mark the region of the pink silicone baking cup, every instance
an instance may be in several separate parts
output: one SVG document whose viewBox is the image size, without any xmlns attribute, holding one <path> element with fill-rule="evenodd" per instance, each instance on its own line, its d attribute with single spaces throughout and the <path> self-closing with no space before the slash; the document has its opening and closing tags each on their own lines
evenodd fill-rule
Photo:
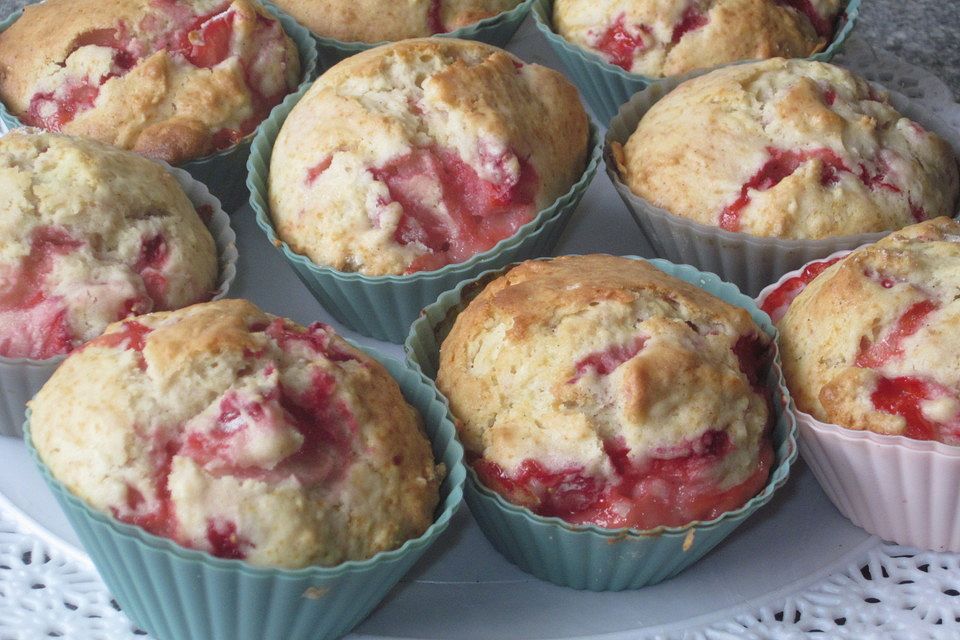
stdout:
<svg viewBox="0 0 960 640">
<path fill-rule="evenodd" d="M 830 500 L 842 514 L 867 532 L 901 545 L 942 552 L 960 552 L 960 448 L 935 441 L 924 441 L 851 429 L 817 420 L 790 403 L 799 428 L 800 453 Z M 786 274 L 777 282 L 763 289 L 757 298 L 758 305 L 762 305 L 768 295 L 786 280 L 799 274 L 801 269 Z M 839 257 L 850 252 L 838 252 L 829 257 Z"/>
</svg>

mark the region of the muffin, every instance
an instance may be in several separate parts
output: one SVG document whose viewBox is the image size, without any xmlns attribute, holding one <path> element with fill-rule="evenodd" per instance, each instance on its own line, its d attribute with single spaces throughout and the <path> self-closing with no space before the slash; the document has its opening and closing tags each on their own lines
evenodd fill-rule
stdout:
<svg viewBox="0 0 960 640">
<path fill-rule="evenodd" d="M 538 65 L 528 65 L 502 50 L 483 44 L 452 39 L 421 39 L 386 45 L 347 59 L 323 74 L 290 112 L 273 146 L 269 170 L 269 210 L 277 236 L 293 250 L 320 265 L 370 276 L 410 274 L 464 261 L 505 239 L 568 191 L 584 173 L 588 149 L 589 122 L 573 87 L 560 74 Z"/>
<path fill-rule="evenodd" d="M 444 469 L 436 465 L 418 413 L 406 403 L 396 383 L 381 365 L 336 336 L 328 326 L 316 323 L 307 328 L 264 313 L 244 300 L 225 300 L 122 321 L 69 357 L 31 403 L 32 442 L 54 477 L 90 506 L 186 546 L 226 558 L 246 559 L 250 564 L 292 568 L 365 559 L 420 535 L 432 522 Z"/>
<path fill-rule="evenodd" d="M 108 324 L 130 315 L 177 308 L 211 298 L 217 286 L 218 258 L 214 239 L 176 179 L 161 166 L 145 158 L 91 140 L 29 130 L 17 130 L 0 138 L 0 357 L 44 359 L 68 353 L 82 343 L 100 334 Z"/>
<path fill-rule="evenodd" d="M 772 342 L 745 311 L 642 261 L 592 254 L 523 263 L 486 285 L 458 316 L 440 349 L 437 386 L 449 399 L 468 458 L 480 481 L 507 500 L 543 516 L 556 516 L 570 523 L 643 530 L 712 519 L 741 506 L 764 487 L 774 459 L 769 434 L 773 414 L 765 382 Z"/>
<path fill-rule="evenodd" d="M 669 76 L 740 60 L 786 57 L 805 57 L 824 49 L 833 36 L 835 21 L 843 6 L 841 0 L 790 1 L 762 0 L 674 0 L 655 2 L 651 0 L 620 0 L 616 2 L 597 2 L 589 0 L 555 0 L 553 7 L 553 23 L 557 32 L 569 41 L 632 73 L 653 77 Z"/>
<path fill-rule="evenodd" d="M 957 367 L 960 351 L 949 338 L 952 326 L 960 322 L 960 308 L 955 301 L 960 295 L 960 223 L 942 217 L 900 230 L 873 245 L 856 250 L 814 278 L 794 300 L 779 323 L 784 372 L 798 409 L 820 420 L 849 428 L 960 445 L 960 374 Z"/>
<path fill-rule="evenodd" d="M 176 164 L 230 147 L 252 132 L 273 107 L 299 82 L 300 64 L 296 46 L 275 18 L 256 3 L 246 0 L 217 4 L 195 0 L 54 0 L 26 7 L 23 16 L 0 35 L 0 98 L 14 115 L 27 124 L 51 130 L 90 137 Z"/>
<path fill-rule="evenodd" d="M 686 81 L 650 107 L 624 145 L 611 145 L 619 176 L 634 194 L 672 214 L 721 229 L 755 236 L 788 239 L 815 239 L 892 230 L 939 215 L 952 215 L 958 195 L 958 173 L 955 155 L 945 140 L 894 110 L 887 96 L 854 74 L 829 64 L 796 60 L 776 59 L 726 68 Z"/>
<path fill-rule="evenodd" d="M 522 0 L 417 0 L 385 3 L 379 0 L 281 0 L 275 3 L 317 35 L 346 42 L 375 43 L 422 37 L 449 32 L 512 9 Z"/>
</svg>

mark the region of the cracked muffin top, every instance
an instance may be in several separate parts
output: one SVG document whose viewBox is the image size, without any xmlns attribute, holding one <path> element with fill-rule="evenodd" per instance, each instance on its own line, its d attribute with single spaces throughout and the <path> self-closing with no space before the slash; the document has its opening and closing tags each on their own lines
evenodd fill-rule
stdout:
<svg viewBox="0 0 960 640">
<path fill-rule="evenodd" d="M 461 262 L 506 238 L 572 187 L 585 170 L 589 135 L 588 120 L 575 88 L 559 74 L 540 65 L 526 64 L 505 51 L 480 43 L 451 39 L 420 39 L 378 47 L 342 61 L 321 76 L 289 114 L 273 147 L 269 177 L 270 212 L 279 237 L 315 263 L 368 275 L 404 274 Z"/>
<path fill-rule="evenodd" d="M 905 228 L 835 261 L 811 264 L 805 288 L 789 304 L 778 325 L 785 378 L 799 409 L 822 421 L 856 429 L 960 445 L 960 350 L 952 338 L 960 322 L 960 225 L 955 220 L 940 218 Z M 783 303 L 777 289 L 767 298 L 775 308 Z M 797 285 L 789 280 L 780 287 L 792 292 Z"/>
<path fill-rule="evenodd" d="M 380 0 L 279 0 L 274 3 L 317 35 L 342 41 L 374 43 L 422 37 L 449 32 L 515 8 L 522 0 L 405 0 L 401 2 L 384 2 Z"/>
<path fill-rule="evenodd" d="M 776 57 L 807 57 L 825 48 L 832 38 L 837 17 L 844 4 L 839 0 L 617 0 L 602 2 L 591 0 L 555 0 L 552 20 L 557 32 L 572 43 L 598 54 L 605 60 L 630 72 L 655 77 L 678 75 L 697 69 L 712 67 L 735 61 Z"/>
<path fill-rule="evenodd" d="M 459 315 L 441 347 L 438 386 L 448 399 L 470 462 L 483 483 L 509 500 L 542 515 L 611 528 L 649 529 L 711 519 L 740 506 L 764 486 L 774 459 L 768 433 L 772 415 L 765 381 L 772 342 L 743 309 L 728 304 L 701 289 L 666 274 L 644 261 L 590 254 L 523 263 L 487 284 Z"/>
<path fill-rule="evenodd" d="M 229 147 L 251 133 L 259 123 L 299 82 L 300 70 L 297 48 L 275 18 L 252 0 L 51 0 L 26 7 L 23 15 L 0 36 L 0 97 L 12 113 L 28 125 L 89 137 L 176 164 Z"/>
<path fill-rule="evenodd" d="M 260 565 L 294 568 L 364 559 L 420 535 L 432 522 L 444 470 L 435 463 L 421 420 L 382 365 L 345 342 L 326 325 L 316 323 L 306 328 L 264 313 L 245 300 L 221 300 L 170 312 L 154 313 L 117 323 L 66 359 L 30 404 L 32 442 L 53 475 L 92 507 L 191 548 Z"/>
<path fill-rule="evenodd" d="M 946 141 L 892 108 L 886 95 L 853 73 L 832 65 L 798 60 L 776 59 L 721 69 L 684 82 L 650 107 L 625 145 L 613 149 L 621 177 L 634 193 L 674 214 L 727 230 L 768 237 L 812 239 L 892 230 L 940 215 L 952 215 L 957 208 L 958 174 L 956 156 Z"/>
<path fill-rule="evenodd" d="M 44 359 L 69 352 L 82 343 L 100 334 L 110 323 L 130 315 L 177 308 L 210 298 L 216 287 L 218 264 L 215 242 L 177 180 L 160 165 L 142 157 L 87 139 L 23 129 L 0 136 L 0 356 Z"/>
</svg>

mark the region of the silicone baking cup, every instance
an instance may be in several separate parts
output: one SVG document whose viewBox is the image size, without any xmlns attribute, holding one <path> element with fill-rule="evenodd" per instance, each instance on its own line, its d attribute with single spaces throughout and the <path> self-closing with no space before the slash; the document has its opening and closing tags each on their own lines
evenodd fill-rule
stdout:
<svg viewBox="0 0 960 640">
<path fill-rule="evenodd" d="M 578 88 L 600 123 L 607 124 L 616 115 L 618 108 L 637 92 L 663 79 L 629 72 L 604 60 L 601 56 L 571 43 L 553 30 L 553 0 L 535 0 L 533 10 L 536 26 L 544 36 L 567 70 L 569 76 Z M 828 62 L 836 55 L 851 32 L 859 14 L 860 0 L 850 0 L 838 19 L 838 26 L 833 39 L 825 50 L 805 59 Z M 737 64 L 747 61 L 738 61 L 728 64 Z"/>
<path fill-rule="evenodd" d="M 771 500 L 775 491 L 785 484 L 797 455 L 796 425 L 790 408 L 792 404 L 780 369 L 779 356 L 776 352 L 767 383 L 773 402 L 776 420 L 772 435 L 775 452 L 775 464 L 762 491 L 740 508 L 723 514 L 714 520 L 694 522 L 682 527 L 660 527 L 652 530 L 606 529 L 589 525 L 574 525 L 557 518 L 540 516 L 525 508 L 511 504 L 482 484 L 472 469 L 468 470 L 465 497 L 475 519 L 492 545 L 509 560 L 528 573 L 558 585 L 594 591 L 614 591 L 640 588 L 672 577 L 698 560 L 734 531 L 743 521 Z M 439 365 L 439 348 L 457 316 L 488 282 L 507 271 L 508 267 L 485 273 L 441 295 L 435 303 L 425 308 L 422 317 L 414 323 L 405 344 L 407 358 L 413 368 L 434 379 Z M 699 271 L 687 265 L 676 265 L 665 260 L 655 259 L 647 261 L 664 272 L 701 288 L 731 304 L 744 308 L 768 336 L 775 337 L 775 329 L 766 314 L 760 311 L 752 299 L 740 293 L 735 286 L 721 281 L 716 275 Z"/>
<path fill-rule="evenodd" d="M 20 437 L 20 428 L 26 403 L 43 385 L 66 356 L 62 356 L 41 360 L 22 358 L 9 358 L 0 356 L 0 435 Z M 227 214 L 216 197 L 211 194 L 205 185 L 195 179 L 185 171 L 162 163 L 176 179 L 197 210 L 208 207 L 212 213 L 209 217 L 201 216 L 215 241 L 218 255 L 219 273 L 216 291 L 212 299 L 217 300 L 225 297 L 236 276 L 236 265 L 238 254 L 235 243 L 236 237 Z"/>
<path fill-rule="evenodd" d="M 479 41 L 502 48 L 506 46 L 530 11 L 534 0 L 524 0 L 512 9 L 449 32 L 434 34 L 438 37 L 447 37 Z M 317 45 L 321 66 L 327 68 L 346 58 L 366 50 L 389 43 L 389 40 L 373 43 L 341 41 L 312 33 Z"/>
<path fill-rule="evenodd" d="M 224 559 L 184 547 L 113 518 L 86 505 L 51 475 L 31 443 L 28 418 L 23 430 L 27 448 L 111 593 L 131 620 L 154 637 L 165 639 L 194 638 L 208 640 L 322 640 L 341 636 L 362 621 L 447 527 L 462 500 L 465 472 L 462 447 L 457 440 L 446 404 L 429 380 L 398 362 L 368 350 L 396 379 L 405 397 L 423 416 L 436 460 L 445 464 L 448 473 L 440 488 L 440 502 L 434 522 L 420 537 L 406 541 L 402 546 L 361 561 L 348 561 L 332 567 L 311 567 L 289 570 L 253 566 L 239 560 Z"/>
<path fill-rule="evenodd" d="M 220 201 L 225 210 L 233 211 L 243 205 L 248 196 L 245 184 L 245 169 L 253 134 L 250 134 L 239 143 L 216 153 L 181 164 L 179 167 L 187 171 L 197 180 L 207 185 L 210 190 Z M 317 52 L 311 33 L 290 17 L 275 7 L 264 2 L 265 8 L 279 19 L 284 30 L 296 44 L 301 64 L 301 82 L 298 88 L 314 79 L 317 72 Z M 0 120 L 9 129 L 24 126 L 22 122 L 7 109 L 4 103 L 0 100 Z M 23 13 L 22 9 L 15 12 L 0 23 L 0 32 L 4 31 L 16 21 Z"/>
<path fill-rule="evenodd" d="M 872 534 L 901 545 L 943 552 L 960 552 L 960 448 L 935 441 L 921 441 L 908 438 L 850 429 L 834 424 L 822 422 L 791 405 L 799 428 L 801 454 L 826 494 L 839 511 L 854 524 Z M 756 300 L 760 304 L 785 281 L 800 274 L 802 268 L 784 275 L 778 282 L 764 288 Z M 839 252 L 827 258 L 841 257 L 850 252 Z"/>
<path fill-rule="evenodd" d="M 269 165 L 274 142 L 286 117 L 308 89 L 308 85 L 286 99 L 261 126 L 254 140 L 248 164 L 247 184 L 251 195 L 250 201 L 258 224 L 273 245 L 279 248 L 305 285 L 330 314 L 347 327 L 368 336 L 397 343 L 404 341 L 411 324 L 418 316 L 422 308 L 435 300 L 439 294 L 486 270 L 522 260 L 547 255 L 553 250 L 594 175 L 601 160 L 601 146 L 596 128 L 591 123 L 587 164 L 581 177 L 568 191 L 511 236 L 464 262 L 448 265 L 440 269 L 404 275 L 368 276 L 354 272 L 345 272 L 317 264 L 293 250 L 277 236 L 269 215 L 268 192 Z"/>
<path fill-rule="evenodd" d="M 761 289 L 784 273 L 811 261 L 841 250 L 848 250 L 880 239 L 891 231 L 841 236 L 812 240 L 754 236 L 700 223 L 688 218 L 676 215 L 635 194 L 621 179 L 611 151 L 611 143 L 625 144 L 646 112 L 659 100 L 685 80 L 703 73 L 697 72 L 686 76 L 671 78 L 650 86 L 629 100 L 610 124 L 607 134 L 604 155 L 607 174 L 647 240 L 658 256 L 716 273 L 750 295 L 757 295 Z M 960 158 L 960 134 L 933 114 L 901 94 L 871 83 L 873 87 L 889 94 L 892 106 L 905 116 L 916 121 L 948 141 L 956 155 Z"/>
</svg>

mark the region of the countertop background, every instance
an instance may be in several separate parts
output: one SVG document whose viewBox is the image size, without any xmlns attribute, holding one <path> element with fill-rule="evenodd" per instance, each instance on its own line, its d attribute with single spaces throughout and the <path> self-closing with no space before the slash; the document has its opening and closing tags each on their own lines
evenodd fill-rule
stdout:
<svg viewBox="0 0 960 640">
<path fill-rule="evenodd" d="M 911 63 L 926 68 L 948 84 L 956 97 L 960 96 L 960 3 L 956 0 L 913 0 L 909 3 L 902 0 L 863 0 L 860 18 L 853 32 L 878 49 L 886 50 Z M 31 0 L 0 0 L 0 20 L 23 5 L 29 4 Z"/>
</svg>

